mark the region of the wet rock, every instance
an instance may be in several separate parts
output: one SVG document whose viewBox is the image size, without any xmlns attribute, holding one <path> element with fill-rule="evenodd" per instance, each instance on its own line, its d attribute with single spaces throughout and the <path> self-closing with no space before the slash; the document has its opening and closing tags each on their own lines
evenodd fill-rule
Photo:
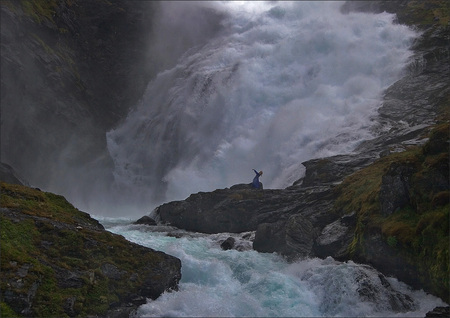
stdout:
<svg viewBox="0 0 450 318">
<path fill-rule="evenodd" d="M 230 187 L 231 190 L 236 190 L 251 189 L 252 187 L 252 185 L 250 184 L 237 184 Z"/>
<path fill-rule="evenodd" d="M 369 277 L 366 272 L 361 272 L 356 279 L 358 284 L 357 291 L 361 300 L 364 301 L 375 303 L 379 302 L 380 299 L 386 298 L 388 304 L 391 310 L 395 312 L 406 312 L 411 311 L 416 309 L 416 305 L 411 297 L 405 294 L 399 292 L 394 289 L 383 274 L 377 274 L 382 286 L 375 284 L 372 281 L 373 278 Z M 381 286 L 384 288 L 381 291 Z"/>
<path fill-rule="evenodd" d="M 75 296 L 67 298 L 66 299 L 64 303 L 64 312 L 70 317 L 75 317 L 77 314 L 75 310 L 74 309 L 74 305 L 76 301 L 77 297 Z"/>
<path fill-rule="evenodd" d="M 356 221 L 356 213 L 354 212 L 345 216 L 325 226 L 316 241 L 316 244 L 314 248 L 315 254 L 320 257 L 326 257 L 330 256 L 336 259 L 342 259 L 348 256 L 348 248 L 354 237 L 354 233 Z"/>
<path fill-rule="evenodd" d="M 445 306 L 447 307 L 437 307 L 427 313 L 426 314 L 425 318 L 446 318 L 450 317 L 450 306 Z"/>
<path fill-rule="evenodd" d="M 157 225 L 157 223 L 154 219 L 149 216 L 143 216 L 135 222 L 133 223 L 136 224 L 140 224 L 153 226 Z"/>
<path fill-rule="evenodd" d="M 381 213 L 385 216 L 389 216 L 397 210 L 407 205 L 410 201 L 410 179 L 415 170 L 415 167 L 411 165 L 394 163 L 390 167 L 387 173 L 382 178 L 382 182 L 379 197 L 381 205 Z"/>
<path fill-rule="evenodd" d="M 331 184 L 340 183 L 343 178 L 360 169 L 372 163 L 375 159 L 373 155 L 362 155 L 340 155 L 318 159 L 313 159 L 302 163 L 306 169 L 304 178 L 302 180 L 302 187 L 319 186 L 326 184 Z"/>
<path fill-rule="evenodd" d="M 253 249 L 259 252 L 267 252 L 265 253 L 279 252 L 283 253 L 285 245 L 285 238 L 286 234 L 285 225 L 285 221 L 278 221 L 280 222 L 269 223 L 265 223 L 259 224 L 256 230 L 255 237 L 253 244 Z"/>
<path fill-rule="evenodd" d="M 268 190 L 256 191 L 252 189 L 240 189 L 236 190 L 228 189 L 219 189 L 212 192 L 201 192 L 193 194 L 183 201 L 176 201 L 167 203 L 156 208 L 155 212 L 160 221 L 185 230 L 206 233 L 221 233 L 225 232 L 236 233 L 256 230 L 258 219 L 266 207 L 264 198 L 277 190 Z"/>
<path fill-rule="evenodd" d="M 286 237 L 286 243 L 285 243 L 290 255 L 294 254 L 295 256 L 304 258 L 312 255 L 312 249 L 316 236 L 316 231 L 312 222 L 307 218 L 302 215 L 292 215 L 288 220 L 285 225 Z"/>
<path fill-rule="evenodd" d="M 398 250 L 392 248 L 388 245 L 380 232 L 375 230 L 371 231 L 366 231 L 362 240 L 362 249 L 365 251 L 363 255 L 357 253 L 354 258 L 363 263 L 369 264 L 384 274 L 395 277 L 414 288 L 422 288 L 425 286 L 420 283 L 420 273 L 414 264 L 412 264 L 399 253 Z"/>
<path fill-rule="evenodd" d="M 229 250 L 234 248 L 235 244 L 235 239 L 232 237 L 228 237 L 226 240 L 221 243 L 221 245 L 220 245 L 223 250 Z"/>
</svg>

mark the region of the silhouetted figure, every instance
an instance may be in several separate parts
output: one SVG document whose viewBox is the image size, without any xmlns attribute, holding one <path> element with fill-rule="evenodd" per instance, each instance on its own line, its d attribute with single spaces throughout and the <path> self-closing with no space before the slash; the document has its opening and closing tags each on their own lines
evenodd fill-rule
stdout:
<svg viewBox="0 0 450 318">
<path fill-rule="evenodd" d="M 262 189 L 263 187 L 262 183 L 259 181 L 259 177 L 262 176 L 263 172 L 264 171 L 261 171 L 259 172 L 254 169 L 253 170 L 256 175 L 253 180 L 252 185 L 252 187 L 258 189 Z"/>
</svg>

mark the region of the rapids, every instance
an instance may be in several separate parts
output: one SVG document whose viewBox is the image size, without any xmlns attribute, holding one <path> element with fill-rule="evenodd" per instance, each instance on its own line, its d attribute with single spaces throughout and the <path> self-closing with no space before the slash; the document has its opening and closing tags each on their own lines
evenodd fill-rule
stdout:
<svg viewBox="0 0 450 318">
<path fill-rule="evenodd" d="M 276 254 L 259 253 L 251 249 L 251 243 L 245 235 L 223 233 L 214 235 L 184 232 L 170 227 L 156 226 L 128 225 L 132 220 L 99 218 L 109 231 L 122 235 L 132 242 L 168 253 L 181 259 L 182 263 L 182 278 L 177 292 L 166 292 L 155 301 L 149 300 L 137 310 L 138 317 L 241 317 L 246 316 L 269 317 L 327 317 L 331 316 L 352 317 L 424 317 L 426 313 L 436 307 L 445 305 L 441 300 L 422 291 L 413 290 L 408 286 L 394 278 L 387 278 L 392 289 L 386 287 L 380 279 L 377 271 L 370 267 L 352 262 L 338 262 L 330 258 L 323 260 L 317 258 L 301 260 L 290 264 Z M 408 295 L 412 302 L 412 310 L 404 312 L 397 312 L 390 297 L 398 292 Z M 230 235 L 234 236 L 241 251 L 233 250 L 223 251 L 219 244 Z"/>
</svg>

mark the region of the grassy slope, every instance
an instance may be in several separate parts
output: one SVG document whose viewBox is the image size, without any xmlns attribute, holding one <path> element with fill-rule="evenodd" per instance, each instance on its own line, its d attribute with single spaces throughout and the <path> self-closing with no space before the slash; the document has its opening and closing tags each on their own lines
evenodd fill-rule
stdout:
<svg viewBox="0 0 450 318">
<path fill-rule="evenodd" d="M 33 315 L 44 317 L 63 317 L 68 315 L 62 310 L 67 300 L 75 297 L 74 311 L 80 316 L 88 314 L 104 314 L 112 303 L 124 301 L 121 297 L 129 292 L 135 294 L 142 284 L 143 277 L 148 277 L 146 268 L 162 261 L 161 253 L 152 253 L 127 241 L 121 236 L 102 230 L 96 220 L 91 219 L 89 215 L 76 209 L 61 196 L 22 186 L 1 183 L 1 207 L 16 211 L 12 217 L 0 213 L 1 229 L 1 291 L 11 290 L 18 295 L 25 295 L 36 282 L 39 286 L 33 302 Z M 79 288 L 60 286 L 61 272 L 68 274 L 72 272 L 78 275 Z M 111 264 L 123 271 L 123 279 L 111 279 L 103 273 L 100 267 L 105 264 Z M 2 299 L 1 307 L 2 313 L 14 311 Z M 29 268 L 27 274 L 21 278 L 18 274 L 21 268 Z M 138 253 L 139 257 L 132 253 Z"/>
<path fill-rule="evenodd" d="M 347 178 L 338 188 L 339 196 L 336 202 L 336 209 L 345 213 L 356 211 L 358 215 L 358 221 L 354 241 L 349 247 L 350 253 L 364 255 L 363 241 L 366 231 L 380 231 L 384 239 L 390 247 L 403 255 L 410 263 L 415 265 L 423 274 L 420 279 L 430 279 L 435 294 L 447 301 L 449 296 L 449 214 L 450 206 L 449 201 L 450 193 L 448 189 L 444 191 L 437 189 L 434 185 L 436 175 L 446 171 L 448 175 L 449 149 L 448 144 L 450 127 L 448 121 L 437 125 L 431 132 L 429 141 L 422 147 L 412 146 L 406 152 L 397 153 L 381 158 L 369 167 L 361 170 Z M 411 199 L 407 205 L 388 216 L 382 216 L 379 194 L 383 176 L 392 164 L 403 164 L 415 167 L 415 171 L 411 179 L 409 192 Z"/>
</svg>

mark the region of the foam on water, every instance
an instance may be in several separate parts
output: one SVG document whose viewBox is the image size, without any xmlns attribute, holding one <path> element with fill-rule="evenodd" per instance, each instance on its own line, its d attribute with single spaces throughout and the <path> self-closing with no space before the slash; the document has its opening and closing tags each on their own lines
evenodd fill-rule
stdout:
<svg viewBox="0 0 450 318">
<path fill-rule="evenodd" d="M 133 242 L 162 251 L 180 258 L 182 262 L 182 278 L 177 292 L 167 292 L 154 301 L 150 300 L 138 310 L 138 317 L 158 316 L 163 317 L 217 317 L 221 316 L 234 317 L 250 316 L 267 317 L 297 317 L 332 316 L 359 317 L 363 316 L 422 317 L 435 307 L 445 305 L 441 300 L 422 291 L 414 291 L 406 285 L 393 278 L 388 278 L 389 283 L 397 291 L 408 295 L 412 300 L 415 307 L 414 311 L 398 313 L 394 311 L 387 295 L 389 291 L 380 280 L 377 272 L 370 267 L 349 262 L 341 263 L 330 258 L 324 259 L 308 259 L 289 264 L 275 254 L 259 253 L 250 249 L 239 252 L 235 250 L 224 251 L 220 249 L 220 239 L 227 236 L 201 234 L 179 238 L 167 236 L 164 231 L 152 232 L 152 226 L 116 225 L 108 230 L 122 235 Z M 369 291 L 364 294 L 374 296 L 363 298 L 358 292 L 362 287 Z"/>
<path fill-rule="evenodd" d="M 406 26 L 395 24 L 392 14 L 340 13 L 340 2 L 233 2 L 196 3 L 192 5 L 206 5 L 225 14 L 222 32 L 204 46 L 193 48 L 181 58 L 176 66 L 161 73 L 149 85 L 141 101 L 122 124 L 107 134 L 108 148 L 115 165 L 115 185 L 122 200 L 148 207 L 169 200 L 183 199 L 192 193 L 227 187 L 237 183 L 250 182 L 253 177 L 252 168 L 265 171 L 262 180 L 266 188 L 280 188 L 290 185 L 304 173 L 301 162 L 313 158 L 351 152 L 360 141 L 373 137 L 370 130 L 373 116 L 379 106 L 383 90 L 399 78 L 410 55 L 409 47 L 417 34 Z"/>
</svg>

